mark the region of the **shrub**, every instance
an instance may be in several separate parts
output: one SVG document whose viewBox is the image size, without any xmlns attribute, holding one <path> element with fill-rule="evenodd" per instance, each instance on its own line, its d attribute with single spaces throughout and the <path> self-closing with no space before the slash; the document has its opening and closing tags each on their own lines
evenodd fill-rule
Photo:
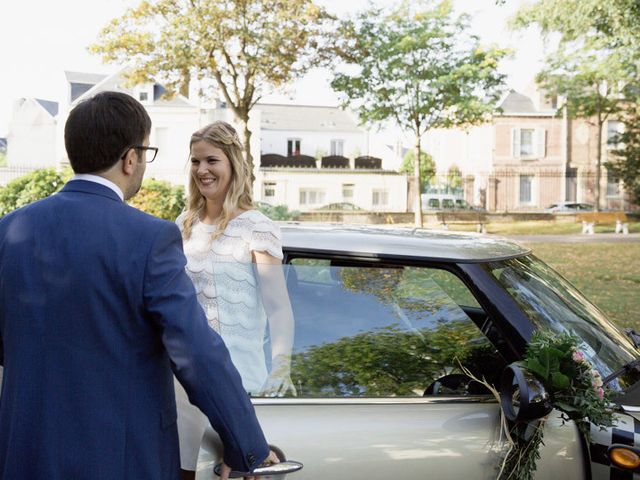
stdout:
<svg viewBox="0 0 640 480">
<path fill-rule="evenodd" d="M 144 181 L 140 190 L 137 194 L 128 201 L 129 204 L 145 212 L 163 219 L 174 221 L 177 217 L 185 208 L 185 196 L 184 187 L 173 185 L 168 182 L 154 179 L 149 179 Z"/>
<path fill-rule="evenodd" d="M 272 206 L 268 204 L 259 201 L 256 205 L 256 209 L 272 220 L 277 221 L 295 220 L 300 214 L 297 210 L 289 211 L 287 206 L 285 205 Z"/>
<path fill-rule="evenodd" d="M 3 216 L 12 211 L 28 204 L 47 197 L 60 190 L 71 175 L 71 169 L 59 172 L 52 168 L 36 170 L 11 181 L 5 187 L 0 189 L 0 216 Z"/>
</svg>

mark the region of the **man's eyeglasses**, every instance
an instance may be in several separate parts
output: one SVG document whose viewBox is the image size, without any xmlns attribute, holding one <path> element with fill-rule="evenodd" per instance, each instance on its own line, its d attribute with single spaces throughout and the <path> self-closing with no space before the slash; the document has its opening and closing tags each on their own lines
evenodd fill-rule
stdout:
<svg viewBox="0 0 640 480">
<path fill-rule="evenodd" d="M 146 163 L 150 163 L 154 161 L 157 155 L 158 151 L 158 147 L 154 147 L 138 145 L 135 145 L 128 147 L 123 154 L 123 157 L 129 149 L 141 150 L 146 151 L 153 151 L 153 155 L 149 160 L 149 156 L 147 156 Z"/>
</svg>

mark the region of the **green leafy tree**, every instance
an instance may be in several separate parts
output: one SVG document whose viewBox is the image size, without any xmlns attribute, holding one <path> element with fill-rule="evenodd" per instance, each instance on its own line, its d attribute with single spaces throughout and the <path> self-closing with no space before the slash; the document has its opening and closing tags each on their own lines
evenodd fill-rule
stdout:
<svg viewBox="0 0 640 480">
<path fill-rule="evenodd" d="M 462 173 L 460 169 L 457 165 L 452 165 L 447 172 L 447 185 L 453 189 L 457 189 L 461 188 L 463 183 L 462 180 Z"/>
<path fill-rule="evenodd" d="M 616 139 L 623 147 L 614 151 L 616 157 L 615 161 L 607 162 L 606 166 L 619 178 L 621 179 L 626 189 L 632 196 L 633 202 L 640 205 L 640 98 L 633 102 L 631 101 L 623 119 L 625 127 L 624 131 Z"/>
<path fill-rule="evenodd" d="M 596 153 L 596 209 L 600 208 L 601 189 L 603 128 L 606 121 L 613 116 L 620 116 L 634 100 L 627 98 L 627 94 L 633 85 L 637 85 L 638 68 L 640 59 L 640 32 L 637 26 L 640 19 L 640 4 L 635 0 L 612 0 L 605 2 L 594 0 L 541 0 L 520 9 L 511 23 L 518 29 L 536 24 L 544 34 L 554 34 L 558 37 L 557 48 L 547 56 L 546 67 L 537 75 L 537 80 L 549 95 L 557 95 L 565 98 L 568 116 L 590 119 L 597 127 L 599 147 Z"/>
<path fill-rule="evenodd" d="M 391 11 L 372 8 L 343 23 L 344 40 L 339 49 L 339 55 L 352 69 L 337 73 L 330 85 L 344 96 L 344 103 L 353 105 L 363 123 L 374 123 L 393 120 L 404 130 L 412 133 L 415 139 L 415 156 L 414 175 L 418 184 L 416 192 L 421 192 L 420 180 L 421 138 L 429 129 L 440 127 L 445 128 L 482 122 L 492 113 L 500 94 L 504 76 L 497 72 L 498 61 L 508 52 L 497 48 L 483 48 L 476 37 L 468 33 L 468 17 L 453 18 L 451 1 L 437 2 L 405 2 Z M 417 225 L 422 226 L 421 202 L 416 198 L 415 219 Z"/>
<path fill-rule="evenodd" d="M 286 205 L 280 205 L 274 206 L 261 202 L 255 207 L 260 211 L 266 216 L 272 220 L 277 221 L 281 221 L 294 220 L 298 218 L 300 214 L 300 212 L 296 210 L 292 210 L 290 211 Z"/>
<path fill-rule="evenodd" d="M 249 114 L 266 87 L 280 87 L 299 77 L 323 61 L 323 25 L 330 17 L 310 0 L 144 0 L 137 7 L 129 9 L 123 16 L 112 20 L 101 32 L 97 42 L 89 48 L 108 62 L 134 65 L 129 75 L 132 82 L 160 81 L 171 90 L 187 94 L 190 80 L 196 78 L 210 82 L 222 96 L 227 105 L 244 127 L 243 139 L 247 157 L 252 162 L 250 146 L 251 132 L 248 127 Z"/>
<path fill-rule="evenodd" d="M 50 169 L 39 169 L 22 176 L 10 182 L 4 187 L 0 189 L 0 216 L 3 216 L 18 208 L 22 207 L 36 201 L 47 197 L 59 191 L 72 174 L 70 169 L 60 172 L 50 167 Z"/>
<path fill-rule="evenodd" d="M 432 157 L 426 152 L 422 151 L 419 164 L 420 168 L 420 183 L 423 189 L 428 185 L 435 174 L 435 165 Z M 414 163 L 415 154 L 414 150 L 409 150 L 404 157 L 399 171 L 413 175 L 415 162 Z"/>
<path fill-rule="evenodd" d="M 143 183 L 139 192 L 127 202 L 132 206 L 157 217 L 171 221 L 174 221 L 177 217 L 185 208 L 185 196 L 184 187 L 173 185 L 168 182 L 152 179 L 146 179 Z"/>
<path fill-rule="evenodd" d="M 7 163 L 7 160 L 6 155 L 4 152 L 0 152 L 0 167 L 6 167 Z"/>
</svg>

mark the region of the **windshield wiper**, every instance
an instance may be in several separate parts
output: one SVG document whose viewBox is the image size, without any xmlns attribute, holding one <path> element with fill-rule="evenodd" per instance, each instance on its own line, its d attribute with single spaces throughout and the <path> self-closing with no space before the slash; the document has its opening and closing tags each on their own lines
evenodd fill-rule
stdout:
<svg viewBox="0 0 640 480">
<path fill-rule="evenodd" d="M 618 370 L 609 375 L 603 379 L 603 385 L 606 385 L 623 374 L 631 371 L 635 369 L 637 370 L 640 365 L 640 358 L 633 360 L 624 365 Z"/>
</svg>

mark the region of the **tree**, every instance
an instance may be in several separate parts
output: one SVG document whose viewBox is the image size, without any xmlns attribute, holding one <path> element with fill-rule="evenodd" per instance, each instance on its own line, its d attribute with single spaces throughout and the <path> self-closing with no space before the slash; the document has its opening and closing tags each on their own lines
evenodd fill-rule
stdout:
<svg viewBox="0 0 640 480">
<path fill-rule="evenodd" d="M 640 97 L 634 102 L 630 102 L 628 110 L 625 113 L 624 121 L 625 129 L 616 139 L 623 147 L 614 151 L 617 157 L 614 161 L 608 162 L 606 165 L 614 175 L 621 179 L 625 187 L 632 196 L 634 203 L 640 204 Z"/>
<path fill-rule="evenodd" d="M 60 172 L 51 168 L 36 170 L 11 181 L 4 187 L 0 189 L 0 216 L 4 216 L 14 210 L 36 201 L 47 197 L 59 191 L 72 174 L 70 169 Z"/>
<path fill-rule="evenodd" d="M 420 168 L 420 184 L 424 187 L 428 184 L 435 174 L 435 165 L 431 156 L 427 153 L 423 151 L 419 162 Z M 414 173 L 414 163 L 415 154 L 414 150 L 409 150 L 404 157 L 399 171 L 413 175 Z"/>
<path fill-rule="evenodd" d="M 463 183 L 462 177 L 462 173 L 460 169 L 457 165 L 452 165 L 447 172 L 447 186 L 453 189 L 459 189 L 462 187 Z"/>
<path fill-rule="evenodd" d="M 129 204 L 147 213 L 169 221 L 174 221 L 185 208 L 185 195 L 183 186 L 175 186 L 165 181 L 161 181 L 153 179 L 146 179 L 143 183 L 141 188 L 137 194 L 128 201 Z"/>
<path fill-rule="evenodd" d="M 500 94 L 504 76 L 497 72 L 498 61 L 507 53 L 504 49 L 480 47 L 477 37 L 468 34 L 468 17 L 453 18 L 451 2 L 445 1 L 437 4 L 430 2 L 405 2 L 395 9 L 388 12 L 378 8 L 372 8 L 343 23 L 344 40 L 339 52 L 340 58 L 355 71 L 337 72 L 331 86 L 343 95 L 344 103 L 355 107 L 362 123 L 375 123 L 393 120 L 404 130 L 412 133 L 415 139 L 414 175 L 417 180 L 415 215 L 416 225 L 422 226 L 420 167 L 422 135 L 430 129 L 438 127 L 445 128 L 482 122 L 491 114 Z"/>
<path fill-rule="evenodd" d="M 310 0 L 144 0 L 137 7 L 129 9 L 122 17 L 114 19 L 101 31 L 97 42 L 89 48 L 94 53 L 100 54 L 104 61 L 134 65 L 128 74 L 132 82 L 139 83 L 156 80 L 160 81 L 172 92 L 187 93 L 191 78 L 211 82 L 222 95 L 226 103 L 243 126 L 243 141 L 247 157 L 252 164 L 250 144 L 251 132 L 248 127 L 250 111 L 260 99 L 264 88 L 268 86 L 278 88 L 301 76 L 311 68 L 324 61 L 322 35 L 325 22 L 331 18 Z"/>
<path fill-rule="evenodd" d="M 602 144 L 604 123 L 612 116 L 620 115 L 629 105 L 629 101 L 624 98 L 630 84 L 636 83 L 638 65 L 636 60 L 640 60 L 639 35 L 636 26 L 629 23 L 630 18 L 640 19 L 640 6 L 626 0 L 614 0 L 607 2 L 588 0 L 540 0 L 534 4 L 521 8 L 514 18 L 513 23 L 517 28 L 537 24 L 545 34 L 555 33 L 559 37 L 557 48 L 547 56 L 546 67 L 535 78 L 550 96 L 562 96 L 569 116 L 590 119 L 596 125 L 597 131 L 595 209 L 600 209 L 602 164 Z"/>
</svg>

